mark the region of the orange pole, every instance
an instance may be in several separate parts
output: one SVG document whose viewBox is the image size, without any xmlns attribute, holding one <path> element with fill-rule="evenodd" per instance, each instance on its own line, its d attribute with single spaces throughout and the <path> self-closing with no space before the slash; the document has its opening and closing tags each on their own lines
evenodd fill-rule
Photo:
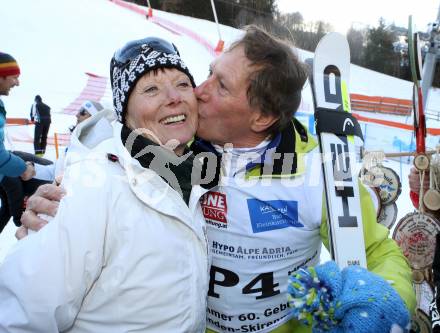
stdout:
<svg viewBox="0 0 440 333">
<path fill-rule="evenodd" d="M 59 153 L 58 140 L 58 136 L 56 132 L 54 134 L 54 142 L 56 153 L 56 159 L 60 158 L 59 157 Z"/>
</svg>

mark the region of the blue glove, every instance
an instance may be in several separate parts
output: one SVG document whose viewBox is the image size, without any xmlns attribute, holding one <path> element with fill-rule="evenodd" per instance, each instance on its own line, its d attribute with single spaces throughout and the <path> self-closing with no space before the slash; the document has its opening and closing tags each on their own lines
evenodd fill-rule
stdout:
<svg viewBox="0 0 440 333">
<path fill-rule="evenodd" d="M 397 332 L 408 332 L 410 324 L 410 315 L 403 301 L 395 290 L 381 277 L 358 266 L 350 266 L 341 271 L 333 260 L 315 267 L 303 268 L 290 275 L 288 291 L 289 302 L 294 318 L 307 325 L 312 325 L 314 333 L 330 332 L 337 333 L 343 332 L 358 333 L 368 333 L 389 332 L 393 329 Z"/>
</svg>

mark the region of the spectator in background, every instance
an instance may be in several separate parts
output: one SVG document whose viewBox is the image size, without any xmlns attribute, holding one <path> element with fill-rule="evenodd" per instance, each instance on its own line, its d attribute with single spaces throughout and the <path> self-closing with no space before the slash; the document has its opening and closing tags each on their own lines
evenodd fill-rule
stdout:
<svg viewBox="0 0 440 333">
<path fill-rule="evenodd" d="M 51 183 L 55 180 L 55 176 L 62 174 L 64 169 L 64 158 L 65 154 L 62 154 L 56 163 L 28 153 L 17 151 L 15 154 L 24 160 L 32 162 L 34 166 L 36 174 L 32 179 L 24 181 L 18 177 L 4 177 L 2 184 L 7 191 L 0 187 L 0 198 L 1 202 L 0 213 L 0 234 L 12 216 L 14 223 L 17 227 L 21 225 L 20 219 L 25 208 L 26 198 L 34 193 L 38 187 L 44 184 Z M 70 128 L 72 132 L 78 124 L 88 119 L 103 109 L 103 106 L 99 103 L 94 101 L 86 100 L 81 106 L 76 116 L 77 120 L 76 124 Z M 94 131 L 91 135 L 95 133 Z M 67 146 L 66 153 L 68 148 Z"/>
<path fill-rule="evenodd" d="M 50 165 L 36 165 L 36 177 L 43 179 L 50 179 L 53 181 L 58 176 L 63 174 L 65 161 L 65 156 L 70 146 L 68 146 L 58 160 L 54 164 Z M 84 121 L 94 116 L 100 111 L 104 109 L 102 105 L 98 102 L 86 100 L 81 106 L 76 115 L 77 122 L 68 129 L 73 132 L 78 125 Z M 94 140 L 94 136 L 99 134 L 99 128 L 98 130 L 88 134 L 88 139 Z M 95 125 L 98 127 L 101 125 L 97 124 Z"/>
<path fill-rule="evenodd" d="M 100 111 L 103 110 L 103 106 L 98 102 L 93 101 L 89 100 L 86 100 L 81 106 L 76 115 L 77 121 L 76 125 L 73 126 L 69 128 L 72 133 L 74 129 L 75 129 L 78 124 L 96 114 Z"/>
<path fill-rule="evenodd" d="M 43 102 L 40 95 L 36 95 L 34 104 L 32 105 L 30 115 L 31 121 L 35 121 L 34 144 L 34 151 L 37 156 L 43 156 L 45 152 L 47 143 L 47 137 L 51 122 L 50 107 Z"/>
<path fill-rule="evenodd" d="M 28 180 L 32 178 L 35 173 L 35 170 L 32 162 L 26 162 L 21 158 L 6 150 L 4 146 L 4 129 L 6 122 L 6 110 L 3 102 L 0 98 L 0 181 L 0 191 L 6 193 L 13 190 L 5 180 L 3 176 L 16 177 L 20 176 L 24 180 Z M 19 81 L 20 69 L 15 59 L 9 54 L 0 52 L 0 95 L 8 96 L 10 89 L 19 85 Z M 0 232 L 4 226 L 0 225 Z"/>
</svg>

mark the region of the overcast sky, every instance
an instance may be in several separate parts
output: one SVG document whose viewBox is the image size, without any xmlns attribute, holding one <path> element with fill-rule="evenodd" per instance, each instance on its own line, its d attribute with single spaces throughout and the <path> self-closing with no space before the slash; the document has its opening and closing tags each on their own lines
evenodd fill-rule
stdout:
<svg viewBox="0 0 440 333">
<path fill-rule="evenodd" d="M 393 22 L 397 25 L 407 27 L 408 23 L 408 16 L 412 14 L 417 30 L 423 31 L 427 31 L 427 24 L 436 20 L 440 3 L 440 0 L 369 0 L 365 1 L 353 0 L 277 0 L 278 9 L 284 13 L 299 11 L 302 14 L 305 21 L 311 21 L 322 20 L 331 24 L 338 31 L 344 33 L 348 30 L 352 22 L 367 24 L 375 26 L 381 16 L 389 23 Z"/>
</svg>

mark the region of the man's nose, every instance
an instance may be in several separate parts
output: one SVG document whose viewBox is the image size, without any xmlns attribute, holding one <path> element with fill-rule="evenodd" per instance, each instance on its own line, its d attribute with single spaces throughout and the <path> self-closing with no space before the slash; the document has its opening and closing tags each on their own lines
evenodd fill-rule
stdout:
<svg viewBox="0 0 440 333">
<path fill-rule="evenodd" d="M 18 86 L 20 85 L 19 79 L 17 77 L 16 80 L 15 85 Z"/>
<path fill-rule="evenodd" d="M 206 80 L 194 89 L 195 94 L 197 98 L 197 99 L 202 100 L 206 100 L 206 99 L 208 96 L 208 92 L 209 78 Z"/>
</svg>

